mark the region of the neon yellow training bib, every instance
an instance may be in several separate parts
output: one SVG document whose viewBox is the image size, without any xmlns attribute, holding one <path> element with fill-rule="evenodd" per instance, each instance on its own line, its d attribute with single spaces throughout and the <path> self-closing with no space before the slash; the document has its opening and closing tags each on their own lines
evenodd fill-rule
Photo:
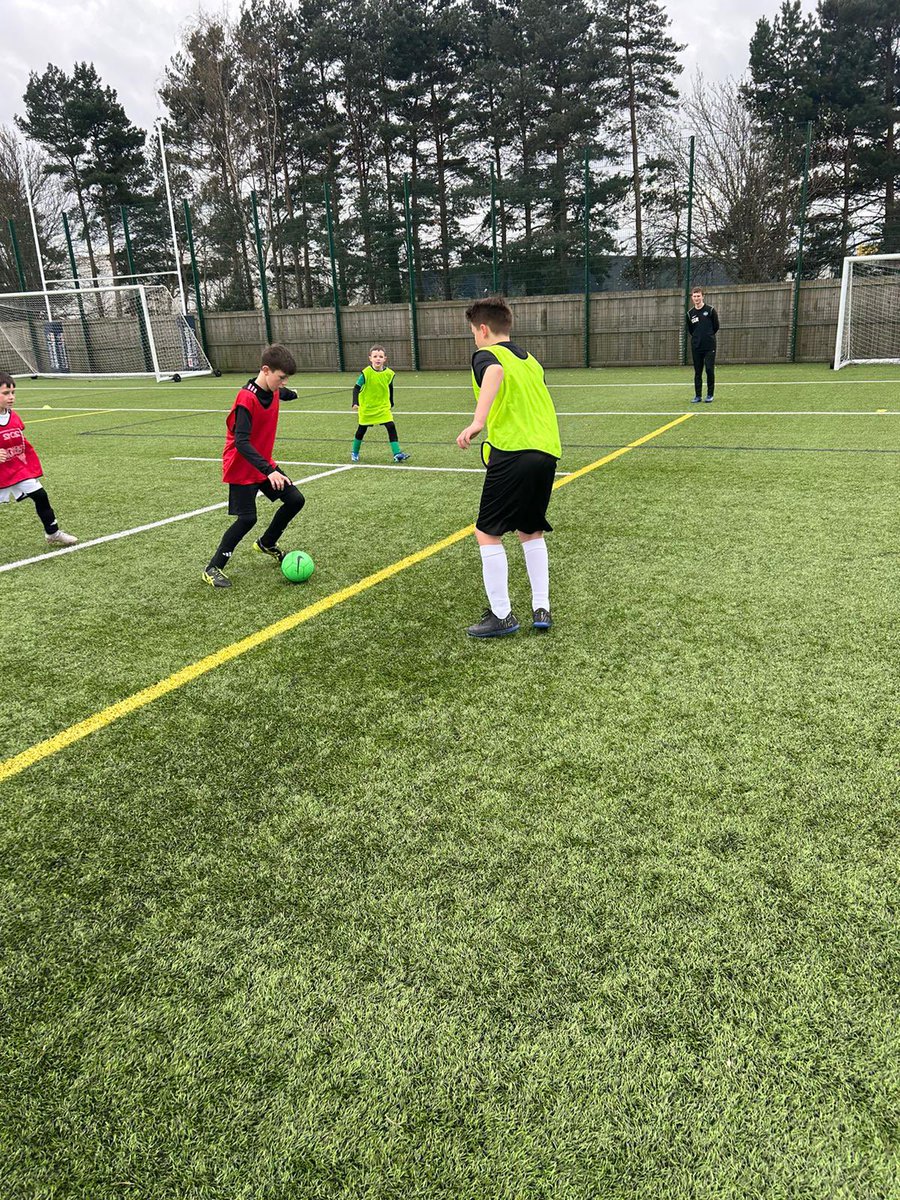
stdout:
<svg viewBox="0 0 900 1200">
<path fill-rule="evenodd" d="M 503 369 L 504 377 L 487 419 L 486 441 L 499 450 L 540 450 L 557 458 L 561 457 L 561 443 L 557 418 L 552 398 L 546 385 L 542 365 L 530 354 L 523 360 L 513 353 L 505 343 L 482 347 L 495 355 Z M 473 372 L 473 388 L 477 399 L 480 389 Z"/>
<path fill-rule="evenodd" d="M 360 379 L 364 381 L 360 384 L 358 417 L 360 425 L 371 425 L 382 424 L 391 421 L 390 385 L 396 374 L 389 367 L 377 372 L 369 365 L 362 371 Z"/>
</svg>

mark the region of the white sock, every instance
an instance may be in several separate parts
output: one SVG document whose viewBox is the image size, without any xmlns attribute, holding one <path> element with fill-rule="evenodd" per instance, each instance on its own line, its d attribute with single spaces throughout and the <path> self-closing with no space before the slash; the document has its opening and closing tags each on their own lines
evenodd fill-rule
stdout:
<svg viewBox="0 0 900 1200">
<path fill-rule="evenodd" d="M 505 550 L 502 544 L 490 544 L 480 546 L 484 585 L 491 611 L 500 619 L 507 617 L 511 611 L 508 584 L 508 564 Z"/>
<path fill-rule="evenodd" d="M 526 567 L 532 590 L 532 605 L 533 611 L 543 607 L 549 611 L 550 606 L 549 597 L 549 566 L 547 546 L 544 538 L 536 538 L 522 543 Z"/>
</svg>

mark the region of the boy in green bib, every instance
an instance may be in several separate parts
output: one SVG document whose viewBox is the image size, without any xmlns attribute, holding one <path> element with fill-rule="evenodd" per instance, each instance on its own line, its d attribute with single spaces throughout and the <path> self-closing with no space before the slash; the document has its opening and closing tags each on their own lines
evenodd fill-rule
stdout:
<svg viewBox="0 0 900 1200">
<path fill-rule="evenodd" d="M 393 386 L 395 372 L 386 366 L 386 352 L 384 347 L 376 344 L 371 347 L 369 353 L 369 365 L 361 372 L 353 391 L 352 409 L 358 410 L 358 425 L 351 448 L 351 462 L 359 462 L 362 443 L 368 428 L 375 425 L 382 425 L 386 428 L 394 461 L 400 463 L 411 456 L 401 450 L 396 427 L 391 414 L 394 405 Z"/>
<path fill-rule="evenodd" d="M 532 593 L 533 629 L 543 631 L 550 629 L 549 566 L 544 532 L 551 530 L 546 514 L 561 448 L 557 417 L 540 362 L 509 339 L 513 315 L 505 300 L 497 297 L 473 303 L 465 312 L 477 348 L 472 360 L 473 386 L 477 402 L 473 421 L 458 435 L 457 444 L 464 450 L 482 429 L 486 431 L 481 453 L 487 468 L 475 532 L 480 549 L 484 584 L 490 606 L 479 622 L 466 629 L 469 636 L 483 638 L 513 634 L 521 627 L 512 612 L 508 584 L 508 565 L 501 536 L 515 530 L 522 546 Z"/>
</svg>

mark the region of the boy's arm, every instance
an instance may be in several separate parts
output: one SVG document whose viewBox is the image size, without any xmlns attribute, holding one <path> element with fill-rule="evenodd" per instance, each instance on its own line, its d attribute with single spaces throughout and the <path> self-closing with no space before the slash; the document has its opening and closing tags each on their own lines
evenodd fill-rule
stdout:
<svg viewBox="0 0 900 1200">
<path fill-rule="evenodd" d="M 393 410 L 394 406 L 394 384 L 392 379 L 389 385 L 389 390 L 390 406 Z"/>
<path fill-rule="evenodd" d="M 279 389 L 279 396 L 281 401 L 289 402 L 298 399 L 298 393 L 290 388 L 283 387 Z"/>
<path fill-rule="evenodd" d="M 365 383 L 365 378 L 363 374 L 360 374 L 354 387 L 353 392 L 353 397 L 351 407 L 354 408 L 359 408 L 359 395 L 361 390 Z"/>
<path fill-rule="evenodd" d="M 494 363 L 486 367 L 482 379 L 475 411 L 472 422 L 460 434 L 457 438 L 457 444 L 463 449 L 467 449 L 471 442 L 472 438 L 484 428 L 492 405 L 500 389 L 504 376 L 503 367 L 498 363 Z"/>
<path fill-rule="evenodd" d="M 713 331 L 714 334 L 718 333 L 720 326 L 717 311 L 715 308 L 711 308 L 711 315 L 710 313 L 712 319 Z"/>
</svg>

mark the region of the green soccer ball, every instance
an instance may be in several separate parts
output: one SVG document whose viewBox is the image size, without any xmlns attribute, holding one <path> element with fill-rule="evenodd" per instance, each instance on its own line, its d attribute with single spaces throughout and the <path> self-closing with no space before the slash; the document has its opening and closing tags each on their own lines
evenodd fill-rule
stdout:
<svg viewBox="0 0 900 1200">
<path fill-rule="evenodd" d="M 281 563 L 282 572 L 286 579 L 294 583 L 306 581 L 313 573 L 315 568 L 313 560 L 307 553 L 300 551 L 291 551 L 285 555 Z"/>
</svg>

